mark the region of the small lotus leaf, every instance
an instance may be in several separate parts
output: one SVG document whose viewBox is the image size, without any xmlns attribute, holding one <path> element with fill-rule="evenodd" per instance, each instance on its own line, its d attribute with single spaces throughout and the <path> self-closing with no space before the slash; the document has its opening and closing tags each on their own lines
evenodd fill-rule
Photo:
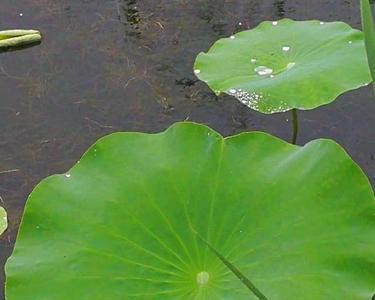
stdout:
<svg viewBox="0 0 375 300">
<path fill-rule="evenodd" d="M 206 241 L 239 270 L 269 299 L 333 300 L 337 299 L 370 300 L 375 287 L 375 242 L 374 197 L 370 184 L 360 169 L 336 143 L 328 140 L 316 140 L 302 147 L 289 144 L 267 134 L 257 132 L 245 133 L 224 139 L 208 127 L 191 123 L 178 123 L 161 134 L 116 133 L 100 139 L 67 174 L 49 177 L 39 184 L 28 199 L 14 251 L 6 266 L 6 300 L 92 300 L 157 299 L 163 300 L 186 299 L 234 299 L 238 300 L 257 299 L 250 291 L 200 238 Z"/>
<path fill-rule="evenodd" d="M 294 108 L 303 109 L 312 109 L 331 102 L 342 93 L 369 84 L 371 80 L 362 33 L 341 22 L 295 21 L 288 19 L 271 22 L 263 22 L 254 29 L 240 32 L 228 38 L 223 38 L 214 43 L 207 53 L 200 53 L 197 57 L 194 68 L 195 74 L 211 88 L 218 95 L 223 92 L 234 96 L 243 103 L 253 109 L 265 113 L 272 113 L 286 111 Z"/>
</svg>

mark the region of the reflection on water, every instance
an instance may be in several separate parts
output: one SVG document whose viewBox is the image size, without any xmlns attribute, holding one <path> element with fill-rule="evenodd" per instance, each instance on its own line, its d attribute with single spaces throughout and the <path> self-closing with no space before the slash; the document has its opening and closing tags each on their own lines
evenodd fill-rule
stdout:
<svg viewBox="0 0 375 300">
<path fill-rule="evenodd" d="M 250 110 L 235 99 L 225 95 L 218 97 L 194 76 L 192 68 L 196 54 L 207 49 L 217 39 L 254 26 L 263 20 L 274 20 L 282 16 L 299 19 L 343 20 L 359 28 L 358 7 L 354 2 L 318 0 L 312 1 L 290 0 L 286 1 L 264 0 L 243 1 L 205 0 L 124 0 L 120 1 L 48 0 L 1 0 L 0 28 L 39 28 L 44 35 L 43 44 L 20 51 L 0 53 L 0 85 L 1 95 L 0 118 L 0 202 L 9 212 L 10 228 L 0 240 L 0 264 L 3 265 L 11 250 L 27 195 L 42 178 L 54 173 L 63 173 L 76 162 L 88 146 L 100 137 L 114 131 L 136 131 L 157 132 L 180 120 L 191 120 L 207 124 L 225 135 L 248 130 L 266 131 L 287 140 L 291 137 L 290 114 L 285 113 L 266 116 Z M 375 138 L 372 127 L 375 110 L 370 87 L 342 95 L 340 100 L 316 110 L 300 113 L 300 145 L 319 137 L 333 138 L 346 148 L 375 184 L 374 152 Z M 0 282 L 5 278 L 0 272 Z"/>
<path fill-rule="evenodd" d="M 286 1 L 284 0 L 275 0 L 274 2 L 274 6 L 276 10 L 276 15 L 281 18 L 285 16 L 285 7 Z"/>
<path fill-rule="evenodd" d="M 13 47 L 4 48 L 0 48 L 0 53 L 8 52 L 21 51 L 26 49 L 29 48 L 39 45 L 41 42 L 42 41 L 39 41 L 35 42 L 25 45 Z"/>
</svg>

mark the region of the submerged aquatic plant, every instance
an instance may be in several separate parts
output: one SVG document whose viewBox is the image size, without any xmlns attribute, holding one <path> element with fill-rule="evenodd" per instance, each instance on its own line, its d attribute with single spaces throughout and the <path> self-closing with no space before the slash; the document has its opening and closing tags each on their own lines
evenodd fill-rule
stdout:
<svg viewBox="0 0 375 300">
<path fill-rule="evenodd" d="M 7 216 L 6 212 L 4 208 L 0 206 L 0 235 L 6 230 L 7 226 Z"/>
<path fill-rule="evenodd" d="M 35 30 L 27 30 L 18 29 L 14 30 L 8 30 L 0 31 L 0 49 L 3 48 L 19 47 L 40 42 L 42 38 L 41 34 L 39 31 Z"/>
<path fill-rule="evenodd" d="M 366 177 L 340 146 L 330 140 L 316 140 L 302 147 L 289 144 L 267 134 L 255 132 L 224 138 L 206 126 L 191 123 L 179 123 L 160 134 L 128 133 L 115 133 L 99 140 L 68 173 L 47 178 L 38 185 L 28 199 L 13 254 L 6 264 L 6 300 L 33 299 L 66 300 L 141 299 L 276 299 L 280 300 L 301 299 L 307 300 L 358 299 L 370 299 L 375 285 L 372 263 L 375 259 L 374 212 L 374 194 Z"/>
</svg>

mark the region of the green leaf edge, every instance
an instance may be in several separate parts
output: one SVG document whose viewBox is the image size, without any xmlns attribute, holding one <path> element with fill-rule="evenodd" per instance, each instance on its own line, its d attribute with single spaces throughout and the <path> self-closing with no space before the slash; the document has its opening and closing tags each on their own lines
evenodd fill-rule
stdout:
<svg viewBox="0 0 375 300">
<path fill-rule="evenodd" d="M 340 96 L 346 93 L 368 85 L 372 82 L 370 78 L 366 83 L 353 88 L 348 88 L 343 91 L 332 95 L 331 100 L 325 101 L 320 101 L 320 104 L 313 105 L 309 106 L 307 105 L 303 107 L 296 105 L 290 107 L 287 111 L 294 109 L 303 110 L 312 110 L 321 106 L 327 105 L 333 102 Z M 197 54 L 194 64 L 193 70 L 198 69 L 197 65 L 198 59 L 201 55 L 206 55 L 212 50 L 213 50 L 216 43 L 221 40 L 228 39 L 228 37 L 224 37 L 214 41 L 211 45 L 206 52 L 202 51 Z M 311 22 L 320 23 L 321 21 L 316 19 L 299 21 L 301 20 L 295 20 L 288 18 L 284 18 L 276 21 L 280 24 L 288 22 Z M 194 74 L 199 80 L 203 82 L 214 92 L 216 96 L 220 96 L 222 94 L 226 94 L 232 96 L 224 91 L 217 92 L 211 88 L 207 81 L 200 78 L 200 74 Z M 262 21 L 255 27 L 249 29 L 245 31 L 252 30 L 257 30 L 262 29 L 263 26 L 268 26 L 274 21 Z M 364 34 L 361 30 L 355 29 L 351 27 L 351 26 L 344 22 L 339 21 L 329 22 L 334 23 L 342 25 L 347 29 Z M 257 111 L 264 114 L 268 114 L 281 113 L 286 111 L 281 111 L 271 112 L 256 110 Z M 243 31 L 232 34 L 235 36 Z M 375 67 L 375 60 L 374 62 L 374 69 Z"/>
<path fill-rule="evenodd" d="M 364 33 L 366 49 L 367 53 L 369 66 L 373 80 L 375 79 L 375 31 L 373 17 L 369 0 L 360 0 L 361 12 L 362 28 Z"/>
<path fill-rule="evenodd" d="M 208 126 L 203 124 L 189 121 L 183 121 L 174 123 L 163 131 L 155 133 L 135 132 L 128 131 L 126 132 L 117 132 L 109 134 L 100 138 L 86 150 L 79 160 L 70 169 L 63 173 L 51 175 L 41 180 L 32 191 L 27 198 L 24 210 L 25 211 L 28 205 L 28 202 L 34 192 L 41 185 L 55 177 L 60 177 L 67 173 L 73 172 L 75 168 L 79 168 L 80 164 L 84 162 L 85 158 L 95 153 L 96 146 L 100 144 L 105 143 L 107 139 L 115 138 L 119 135 L 123 136 L 124 135 L 165 135 L 174 130 L 177 130 L 181 127 L 196 127 L 211 133 L 215 135 L 219 138 L 225 141 L 231 139 L 238 139 L 246 136 L 249 138 L 253 135 L 262 135 L 269 139 L 295 149 L 301 149 L 306 148 L 316 143 L 321 143 L 330 144 L 338 150 L 338 152 L 345 156 L 345 159 L 349 159 L 354 165 L 357 170 L 365 180 L 368 190 L 372 192 L 375 205 L 375 195 L 368 177 L 356 162 L 351 157 L 342 146 L 333 140 L 324 138 L 321 138 L 310 141 L 302 146 L 292 144 L 270 134 L 259 131 L 242 132 L 237 134 L 225 137 Z M 20 226 L 21 229 L 23 221 L 23 217 L 22 215 Z"/>
</svg>

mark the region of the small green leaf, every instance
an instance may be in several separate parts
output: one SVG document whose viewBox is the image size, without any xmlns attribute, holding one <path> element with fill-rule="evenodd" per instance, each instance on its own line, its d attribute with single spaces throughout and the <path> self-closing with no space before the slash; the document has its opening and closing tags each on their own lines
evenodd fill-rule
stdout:
<svg viewBox="0 0 375 300">
<path fill-rule="evenodd" d="M 375 32 L 373 18 L 370 5 L 369 0 L 362 0 L 360 1 L 361 5 L 361 10 L 362 26 L 364 34 L 365 39 L 365 43 L 367 52 L 368 60 L 373 80 L 374 78 L 375 80 Z"/>
<path fill-rule="evenodd" d="M 245 133 L 224 139 L 208 127 L 191 123 L 177 123 L 161 134 L 116 133 L 100 139 L 67 174 L 51 176 L 37 186 L 28 199 L 13 254 L 6 264 L 6 300 L 118 300 L 122 299 L 161 300 L 190 299 L 205 300 L 224 299 L 233 300 L 258 299 L 239 278 L 249 279 L 255 288 L 271 300 L 334 300 L 339 299 L 370 300 L 375 288 L 375 215 L 374 194 L 366 177 L 340 146 L 330 140 L 316 140 L 302 147 L 289 144 L 267 134 L 257 132 Z M 202 242 L 197 235 L 203 238 L 208 244 Z"/>
<path fill-rule="evenodd" d="M 6 230 L 7 226 L 7 216 L 6 212 L 4 208 L 0 207 L 0 235 Z"/>
<path fill-rule="evenodd" d="M 197 57 L 194 67 L 194 73 L 212 89 L 218 95 L 223 92 L 234 96 L 243 103 L 253 109 L 265 113 L 272 113 L 286 111 L 294 108 L 303 109 L 312 109 L 331 102 L 342 93 L 368 84 L 371 80 L 366 55 L 362 32 L 353 29 L 343 22 L 295 21 L 288 19 L 284 19 L 276 22 L 263 22 L 254 29 L 240 32 L 228 38 L 221 39 L 214 43 L 207 53 L 200 53 Z"/>
</svg>

